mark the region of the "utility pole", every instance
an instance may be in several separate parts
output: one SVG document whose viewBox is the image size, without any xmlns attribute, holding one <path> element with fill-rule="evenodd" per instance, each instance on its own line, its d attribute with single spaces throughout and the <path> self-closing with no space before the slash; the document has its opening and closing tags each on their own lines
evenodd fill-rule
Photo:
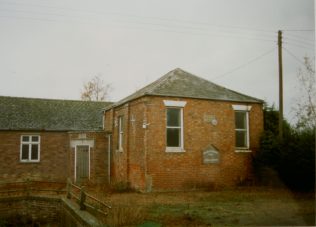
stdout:
<svg viewBox="0 0 316 227">
<path fill-rule="evenodd" d="M 279 72 L 279 140 L 282 141 L 283 137 L 283 74 L 282 55 L 282 32 L 280 29 L 278 32 L 278 54 Z"/>
</svg>

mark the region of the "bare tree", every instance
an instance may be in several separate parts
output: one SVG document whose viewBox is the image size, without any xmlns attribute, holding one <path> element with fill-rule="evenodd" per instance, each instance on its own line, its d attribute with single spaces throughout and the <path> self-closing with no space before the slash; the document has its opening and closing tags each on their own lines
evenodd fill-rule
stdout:
<svg viewBox="0 0 316 227">
<path fill-rule="evenodd" d="M 108 99 L 109 93 L 112 89 L 111 85 L 109 84 L 104 83 L 104 82 L 101 77 L 101 75 L 96 75 L 98 76 L 95 76 L 89 81 L 83 85 L 83 89 L 81 92 L 81 99 L 85 101 L 104 101 Z"/>
<path fill-rule="evenodd" d="M 316 90 L 315 69 L 310 58 L 304 56 L 304 67 L 299 69 L 298 74 L 299 86 L 300 92 L 300 96 L 297 101 L 296 107 L 294 109 L 296 115 L 297 121 L 297 126 L 300 130 L 300 128 L 306 128 L 315 129 L 316 125 Z"/>
</svg>

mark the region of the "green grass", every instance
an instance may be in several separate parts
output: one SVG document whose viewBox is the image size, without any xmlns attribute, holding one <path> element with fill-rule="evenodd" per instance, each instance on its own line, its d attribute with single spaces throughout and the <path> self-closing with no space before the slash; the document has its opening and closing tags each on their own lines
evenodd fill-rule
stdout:
<svg viewBox="0 0 316 227">
<path fill-rule="evenodd" d="M 232 226 L 241 225 L 300 225 L 315 225 L 314 217 L 315 213 L 313 196 L 309 194 L 304 195 L 299 198 L 295 198 L 293 194 L 287 191 L 272 190 L 268 192 L 264 191 L 245 191 L 235 191 L 211 192 L 198 196 L 196 200 L 191 201 L 187 203 L 169 204 L 161 204 L 157 203 L 149 208 L 149 216 L 151 220 L 160 221 L 165 224 L 179 223 L 197 225 L 228 225 Z"/>
<path fill-rule="evenodd" d="M 125 211 L 129 214 L 121 214 L 123 217 L 128 216 L 129 218 L 125 220 L 124 225 L 129 226 L 168 226 L 267 226 L 298 226 L 315 225 L 315 206 L 314 208 L 315 197 L 313 193 L 306 194 L 294 193 L 285 189 L 257 188 L 240 188 L 233 190 L 206 192 L 183 192 L 149 193 L 145 194 L 137 193 L 115 193 L 106 196 L 106 201 L 110 201 L 116 207 L 131 207 Z M 134 213 L 139 216 L 133 219 Z M 134 221 L 129 224 L 129 219 Z M 137 209 L 141 209 L 137 214 Z"/>
</svg>

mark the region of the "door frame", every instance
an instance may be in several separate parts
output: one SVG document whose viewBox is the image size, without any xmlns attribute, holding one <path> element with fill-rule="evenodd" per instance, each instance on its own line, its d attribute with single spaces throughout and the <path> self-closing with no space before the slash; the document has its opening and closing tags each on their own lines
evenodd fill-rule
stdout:
<svg viewBox="0 0 316 227">
<path fill-rule="evenodd" d="M 76 183 L 77 179 L 77 175 L 76 177 L 77 169 L 76 171 L 77 163 L 77 147 L 80 146 L 87 146 L 88 148 L 88 166 L 89 164 L 88 171 L 88 178 L 90 181 L 90 168 L 91 164 L 90 160 L 91 162 L 90 156 L 91 146 L 88 144 L 80 144 L 79 146 L 79 144 L 75 146 L 75 150 L 74 163 L 74 180 Z"/>
</svg>

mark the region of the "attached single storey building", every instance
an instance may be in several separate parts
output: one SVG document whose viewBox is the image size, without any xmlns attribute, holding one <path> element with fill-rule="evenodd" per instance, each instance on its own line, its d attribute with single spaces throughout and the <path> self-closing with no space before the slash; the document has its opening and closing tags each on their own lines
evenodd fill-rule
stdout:
<svg viewBox="0 0 316 227">
<path fill-rule="evenodd" d="M 2 162 L 0 166 L 0 181 L 28 179 L 65 182 L 68 176 L 78 183 L 90 182 L 94 184 L 125 184 L 137 190 L 143 191 L 188 190 L 206 187 L 223 186 L 232 186 L 252 178 L 252 156 L 259 148 L 259 138 L 263 130 L 263 121 L 262 100 L 247 96 L 225 88 L 180 69 L 175 69 L 154 82 L 116 103 L 7 97 L 0 97 L 0 155 Z"/>
<path fill-rule="evenodd" d="M 175 69 L 159 79 L 120 101 L 109 106 L 104 109 L 105 113 L 104 128 L 109 140 L 112 154 L 109 161 L 111 173 L 111 182 L 127 182 L 131 187 L 142 191 L 163 190 L 175 190 L 192 189 L 204 187 L 225 186 L 231 186 L 242 182 L 252 177 L 252 154 L 258 150 L 260 136 L 263 130 L 263 104 L 262 100 L 247 96 L 225 88 L 189 73 L 180 69 Z"/>
<path fill-rule="evenodd" d="M 0 181 L 43 180 L 47 181 L 66 182 L 67 177 L 71 177 L 74 181 L 78 182 L 90 180 L 96 183 L 108 183 L 107 158 L 107 142 L 103 128 L 102 108 L 103 108 L 111 103 L 105 102 L 94 102 L 80 101 L 6 97 L 1 96 L 0 99 L 0 155 L 2 162 L 0 166 Z"/>
</svg>

